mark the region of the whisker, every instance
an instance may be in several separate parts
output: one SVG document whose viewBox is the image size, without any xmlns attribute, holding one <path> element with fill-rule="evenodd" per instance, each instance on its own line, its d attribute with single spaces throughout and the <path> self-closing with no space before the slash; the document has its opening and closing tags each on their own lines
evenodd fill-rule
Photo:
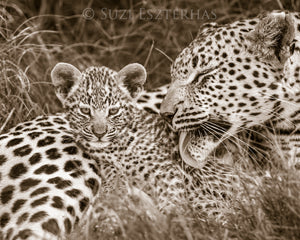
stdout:
<svg viewBox="0 0 300 240">
<path fill-rule="evenodd" d="M 218 139 L 220 138 L 218 136 L 214 134 L 214 132 L 207 128 L 206 127 L 205 125 L 204 128 L 206 128 L 207 131 L 212 135 Z M 226 145 L 222 142 L 220 143 L 224 146 L 228 153 L 230 152 L 230 151 Z"/>
<path fill-rule="evenodd" d="M 296 103 L 292 102 L 289 102 L 288 100 L 277 98 L 279 97 L 274 97 L 273 95 L 266 93 L 261 93 L 261 96 L 259 97 L 272 97 L 272 98 L 280 101 L 287 104 L 292 105 L 295 107 L 298 107 Z"/>
<path fill-rule="evenodd" d="M 230 141 L 233 139 L 229 138 L 231 137 L 236 140 L 240 143 L 240 142 L 242 143 L 247 147 L 251 149 L 252 146 L 248 143 L 239 138 L 234 135 L 231 134 L 231 133 L 223 131 L 223 132 L 228 134 L 228 135 L 224 140 L 224 141 L 228 139 Z M 205 125 L 204 127 L 210 127 L 206 125 Z M 235 143 L 233 141 L 231 142 Z M 237 145 L 239 145 L 238 143 Z M 252 150 L 251 151 L 252 153 Z"/>
</svg>

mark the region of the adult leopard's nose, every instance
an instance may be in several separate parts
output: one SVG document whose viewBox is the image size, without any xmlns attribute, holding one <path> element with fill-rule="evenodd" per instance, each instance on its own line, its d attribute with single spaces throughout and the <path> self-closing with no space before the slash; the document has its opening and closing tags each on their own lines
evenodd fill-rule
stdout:
<svg viewBox="0 0 300 240">
<path fill-rule="evenodd" d="M 172 125 L 172 121 L 175 114 L 176 113 L 170 112 L 163 112 L 165 113 L 160 113 L 160 114 L 166 122 L 167 122 L 171 125 Z"/>
</svg>

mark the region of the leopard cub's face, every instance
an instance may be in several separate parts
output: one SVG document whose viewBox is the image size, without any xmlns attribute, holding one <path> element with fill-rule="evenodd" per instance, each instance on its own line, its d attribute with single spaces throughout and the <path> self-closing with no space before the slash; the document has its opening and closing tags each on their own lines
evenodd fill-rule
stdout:
<svg viewBox="0 0 300 240">
<path fill-rule="evenodd" d="M 90 149 L 99 149 L 107 147 L 121 136 L 126 131 L 126 127 L 131 121 L 132 117 L 130 111 L 134 103 L 133 99 L 137 97 L 138 94 L 142 89 L 143 84 L 146 78 L 146 73 L 143 67 L 138 64 L 130 64 L 123 68 L 119 73 L 105 67 L 90 67 L 81 73 L 77 68 L 69 64 L 64 63 L 60 63 L 56 65 L 51 74 L 53 82 L 56 88 L 56 93 L 58 97 L 67 111 L 67 116 L 71 126 L 72 130 L 77 142 Z"/>
<path fill-rule="evenodd" d="M 76 91 L 68 98 L 66 100 L 64 105 L 68 112 L 68 118 L 75 135 L 78 142 L 87 142 L 92 146 L 100 148 L 108 146 L 122 131 L 127 122 L 127 115 L 125 111 L 126 107 L 129 103 L 128 99 L 124 98 L 120 89 L 115 83 L 116 73 L 105 67 L 99 68 L 90 68 L 84 71 L 81 76 L 82 79 Z"/>
</svg>

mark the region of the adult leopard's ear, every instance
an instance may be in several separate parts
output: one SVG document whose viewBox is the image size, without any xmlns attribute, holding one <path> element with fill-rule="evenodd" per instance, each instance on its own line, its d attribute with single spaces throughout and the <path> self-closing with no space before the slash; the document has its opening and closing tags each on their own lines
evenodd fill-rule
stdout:
<svg viewBox="0 0 300 240">
<path fill-rule="evenodd" d="M 259 21 L 256 25 L 253 31 L 248 33 L 247 38 L 250 41 L 249 52 L 256 55 L 261 58 L 272 61 L 279 61 L 282 65 L 290 55 L 290 47 L 292 42 L 294 38 L 294 32 L 295 32 L 293 20 L 289 13 L 283 12 L 272 12 L 265 14 L 261 15 Z"/>
<path fill-rule="evenodd" d="M 199 30 L 198 30 L 196 38 L 201 38 L 202 36 L 206 37 L 206 33 L 207 34 L 211 32 L 215 31 L 215 30 L 219 25 L 215 22 L 210 22 L 208 23 L 204 23 L 204 24 L 200 26 Z"/>
<path fill-rule="evenodd" d="M 77 68 L 70 64 L 66 63 L 58 63 L 53 69 L 51 72 L 51 76 L 52 82 L 55 88 L 55 92 L 60 101 L 61 101 L 63 105 L 67 97 L 71 95 L 77 88 L 79 84 L 79 82 L 81 78 L 81 73 Z"/>
<path fill-rule="evenodd" d="M 133 98 L 136 99 L 142 91 L 143 90 L 143 86 L 146 80 L 147 74 L 145 68 L 140 64 L 136 63 L 132 63 L 132 64 L 127 65 L 117 73 L 117 80 L 120 87 Z"/>
<path fill-rule="evenodd" d="M 300 65 L 299 67 L 300 59 L 300 41 L 296 39 L 295 40 L 294 44 L 293 42 L 293 47 L 291 52 L 292 54 L 287 60 L 284 65 L 283 74 L 283 84 L 292 92 L 296 94 L 296 95 L 300 93 Z"/>
</svg>

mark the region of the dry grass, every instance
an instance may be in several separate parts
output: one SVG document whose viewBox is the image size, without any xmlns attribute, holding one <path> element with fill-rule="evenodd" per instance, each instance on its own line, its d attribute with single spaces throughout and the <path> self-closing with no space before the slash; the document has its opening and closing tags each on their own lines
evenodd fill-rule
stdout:
<svg viewBox="0 0 300 240">
<path fill-rule="evenodd" d="M 224 225 L 213 220 L 200 220 L 194 217 L 193 213 L 188 213 L 180 216 L 170 215 L 164 218 L 156 215 L 155 219 L 149 217 L 147 209 L 142 205 L 128 196 L 116 193 L 112 195 L 101 197 L 103 208 L 110 213 L 103 216 L 97 221 L 91 221 L 87 229 L 75 231 L 69 239 L 89 239 L 193 239 L 208 239 L 217 240 L 232 239 L 249 240 L 276 239 L 295 240 L 300 238 L 300 229 L 299 225 L 300 217 L 300 211 L 299 190 L 300 186 L 299 177 L 290 171 L 285 173 L 277 174 L 266 183 L 262 184 L 254 196 L 248 199 L 251 204 L 246 204 L 243 202 L 236 201 L 236 210 L 227 215 L 228 222 Z"/>
<path fill-rule="evenodd" d="M 300 11 L 300 2 L 293 0 L 215 0 L 207 1 L 203 0 L 173 1 L 158 0 L 140 1 L 95 1 L 69 1 L 65 0 L 51 1 L 4 1 L 0 2 L 0 53 L 0 127 L 0 134 L 16 124 L 42 114 L 54 113 L 60 111 L 61 107 L 55 96 L 50 83 L 49 72 L 58 61 L 68 62 L 82 69 L 91 65 L 103 65 L 116 69 L 134 61 L 144 64 L 148 71 L 148 79 L 147 88 L 159 86 L 169 81 L 169 70 L 170 62 L 195 36 L 200 25 L 208 21 L 226 22 L 255 15 L 264 10 L 280 9 L 296 10 Z M 237 211 L 229 214 L 226 227 L 214 221 L 198 221 L 190 213 L 185 216 L 169 216 L 153 221 L 147 214 L 147 210 L 128 197 L 117 193 L 113 196 L 105 196 L 102 200 L 107 209 L 111 209 L 119 220 L 116 226 L 116 232 L 110 231 L 105 232 L 105 228 L 94 228 L 96 224 L 92 223 L 89 230 L 83 234 L 77 232 L 75 239 L 84 239 L 88 231 L 91 239 L 250 239 L 300 239 L 300 188 L 299 176 L 292 171 L 277 167 L 268 182 L 262 183 L 251 200 L 251 205 L 236 201 Z M 193 19 L 179 20 L 174 19 L 144 20 L 139 18 L 139 8 L 150 9 L 200 9 L 200 13 L 213 11 L 217 19 Z M 130 9 L 133 15 L 127 20 L 115 20 L 103 19 L 103 9 Z M 92 8 L 95 16 L 89 20 L 81 15 L 86 8 Z"/>
</svg>

